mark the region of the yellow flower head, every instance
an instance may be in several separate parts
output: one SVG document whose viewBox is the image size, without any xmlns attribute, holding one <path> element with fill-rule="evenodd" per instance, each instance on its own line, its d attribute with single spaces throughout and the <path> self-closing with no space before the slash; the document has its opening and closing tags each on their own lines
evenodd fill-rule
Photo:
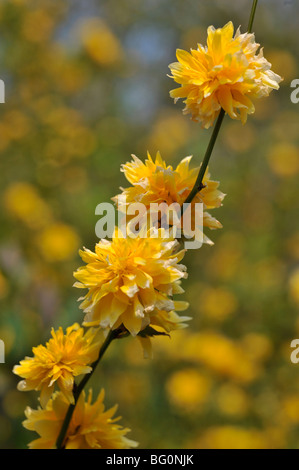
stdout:
<svg viewBox="0 0 299 470">
<path fill-rule="evenodd" d="M 92 405 L 92 393 L 90 389 L 87 401 L 85 401 L 85 392 L 83 391 L 80 396 L 73 414 L 63 445 L 65 449 L 125 449 L 136 447 L 137 443 L 124 436 L 131 430 L 122 427 L 115 422 L 121 418 L 113 418 L 116 411 L 117 406 L 105 411 L 103 402 L 104 396 L 103 389 L 96 400 Z M 23 424 L 26 429 L 37 432 L 40 437 L 29 444 L 29 447 L 33 449 L 51 449 L 55 448 L 56 441 L 62 426 L 69 404 L 64 395 L 60 392 L 56 392 L 48 403 L 45 409 L 39 407 L 36 411 L 27 406 L 25 411 L 26 419 Z"/>
<path fill-rule="evenodd" d="M 121 201 L 125 201 L 125 205 L 137 202 L 144 204 L 148 210 L 151 203 L 155 203 L 159 204 L 165 202 L 168 206 L 174 203 L 178 203 L 181 207 L 194 185 L 199 171 L 199 167 L 191 169 L 189 167 L 191 156 L 185 158 L 179 163 L 175 169 L 164 161 L 158 151 L 155 160 L 152 159 L 149 152 L 144 163 L 134 155 L 132 155 L 133 160 L 123 165 L 122 168 L 126 178 L 133 186 L 123 189 L 123 193 L 113 198 L 121 212 L 125 208 Z M 199 203 L 203 203 L 203 207 L 208 210 L 220 207 L 225 196 L 218 188 L 220 183 L 211 179 L 208 171 L 204 175 L 203 182 L 204 188 L 193 198 L 192 205 Z M 221 223 L 204 210 L 203 215 L 203 225 L 211 229 L 222 228 Z M 205 235 L 202 241 L 213 244 Z"/>
<path fill-rule="evenodd" d="M 255 109 L 252 100 L 266 96 L 274 89 L 278 90 L 281 77 L 271 70 L 271 64 L 264 58 L 262 49 L 257 53 L 260 45 L 256 43 L 254 34 L 250 33 L 241 34 L 239 28 L 234 36 L 234 28 L 231 21 L 222 28 L 216 29 L 211 25 L 208 29 L 207 47 L 199 44 L 197 50 L 191 49 L 191 53 L 181 50 L 177 50 L 177 56 L 178 62 L 170 64 L 171 78 L 182 86 L 171 91 L 170 95 L 176 101 L 181 98 L 186 98 L 185 102 L 184 114 L 190 113 L 193 120 L 201 122 L 204 128 L 210 128 L 222 107 L 232 119 L 240 119 L 244 124 L 247 119 L 247 115 L 253 113 Z"/>
<path fill-rule="evenodd" d="M 184 292 L 177 281 L 187 277 L 185 266 L 178 264 L 184 256 L 185 250 L 177 251 L 178 243 L 175 239 L 165 238 L 163 228 L 155 232 L 156 238 L 151 238 L 152 232 L 145 237 L 138 236 L 134 238 L 130 236 L 122 237 L 118 230 L 115 231 L 112 241 L 102 239 L 96 244 L 95 252 L 85 249 L 79 253 L 87 265 L 80 268 L 73 274 L 78 281 L 74 285 L 80 288 L 88 288 L 88 292 L 80 306 L 86 314 L 84 324 L 88 326 L 98 325 L 104 328 L 109 327 L 114 329 L 123 324 L 132 335 L 136 335 L 151 322 L 151 317 L 157 309 L 169 312 L 175 309 L 175 303 L 171 298 L 173 294 Z"/>
<path fill-rule="evenodd" d="M 24 379 L 18 383 L 18 389 L 22 391 L 37 390 L 41 390 L 40 401 L 43 408 L 50 398 L 54 390 L 56 383 L 69 403 L 74 403 L 73 393 L 74 377 L 92 372 L 90 365 L 97 359 L 100 348 L 105 338 L 105 331 L 97 329 L 90 329 L 85 333 L 82 327 L 76 323 L 68 328 L 65 335 L 61 327 L 57 331 L 51 330 L 52 338 L 47 342 L 45 346 L 40 345 L 32 349 L 34 357 L 27 357 L 14 367 L 13 372 Z"/>
</svg>

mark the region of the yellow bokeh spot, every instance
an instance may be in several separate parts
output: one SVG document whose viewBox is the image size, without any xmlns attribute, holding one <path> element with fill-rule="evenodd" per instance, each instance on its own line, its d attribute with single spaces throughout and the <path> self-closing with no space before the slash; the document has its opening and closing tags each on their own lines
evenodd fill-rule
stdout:
<svg viewBox="0 0 299 470">
<path fill-rule="evenodd" d="M 78 127 L 70 130 L 70 135 L 52 139 L 48 142 L 45 149 L 45 157 L 50 160 L 58 166 L 64 166 L 72 158 L 83 158 L 89 156 L 94 149 L 96 143 L 94 135 L 87 129 L 83 127 Z"/>
<path fill-rule="evenodd" d="M 297 64 L 296 58 L 289 52 L 285 49 L 274 49 L 276 50 L 271 50 L 267 52 L 267 59 L 272 65 L 273 70 L 277 73 L 282 76 L 285 82 L 292 80 L 297 74 L 298 69 Z"/>
<path fill-rule="evenodd" d="M 211 380 L 194 369 L 185 369 L 172 374 L 171 377 L 167 380 L 166 387 L 166 391 L 170 401 L 174 405 L 186 411 L 198 410 L 200 406 L 204 404 L 209 394 L 211 386 Z"/>
<path fill-rule="evenodd" d="M 65 137 L 70 137 L 74 134 L 75 130 L 73 130 L 82 124 L 82 119 L 78 111 L 74 109 L 64 106 L 55 107 L 48 109 L 51 106 L 47 99 L 43 100 L 39 100 L 36 105 L 37 107 L 37 112 L 41 113 L 40 117 L 44 123 L 50 126 L 56 133 Z"/>
<path fill-rule="evenodd" d="M 219 409 L 223 414 L 231 416 L 244 416 L 248 411 L 250 402 L 248 397 L 246 393 L 239 387 L 235 385 L 231 384 L 227 384 L 220 387 L 217 393 L 217 404 Z"/>
<path fill-rule="evenodd" d="M 31 128 L 29 118 L 24 114 L 17 110 L 11 110 L 4 115 L 3 121 L 5 122 L 8 135 L 11 140 L 17 140 L 22 138 L 26 136 L 29 132 Z"/>
<path fill-rule="evenodd" d="M 79 237 L 78 236 L 72 227 L 61 223 L 57 223 L 51 225 L 44 230 L 39 236 L 37 240 L 37 243 L 42 254 L 47 261 L 62 261 L 71 258 L 78 249 L 80 245 Z"/>
<path fill-rule="evenodd" d="M 299 423 L 299 398 L 297 395 L 293 395 L 288 397 L 283 400 L 283 411 L 286 415 L 289 421 L 293 423 Z"/>
<path fill-rule="evenodd" d="M 81 33 L 82 41 L 86 51 L 91 58 L 96 62 L 102 65 L 111 65 L 120 60 L 122 53 L 122 49 L 119 41 L 116 37 L 104 22 L 98 19 L 86 19 L 80 27 Z"/>
<path fill-rule="evenodd" d="M 240 427 L 227 425 L 229 426 L 216 426 L 209 429 L 202 435 L 198 442 L 198 447 L 205 449 L 264 449 L 271 448 L 271 444 L 267 436 L 260 431 L 255 429 L 247 429 Z"/>
<path fill-rule="evenodd" d="M 299 149 L 294 145 L 290 143 L 286 142 L 282 142 L 271 147 L 267 154 L 268 161 L 271 168 L 273 172 L 279 176 L 284 177 L 288 177 L 297 174 L 299 171 Z"/>
<path fill-rule="evenodd" d="M 82 158 L 89 156 L 91 152 L 95 149 L 96 143 L 96 139 L 93 133 L 88 129 L 82 126 L 78 126 L 71 137 L 69 144 L 69 150 L 72 156 Z"/>
<path fill-rule="evenodd" d="M 260 287 L 265 288 L 271 289 L 278 288 L 281 284 L 281 280 L 284 276 L 285 272 L 285 265 L 280 259 L 274 257 L 270 257 L 262 259 L 260 261 L 253 265 L 254 272 L 255 274 L 255 278 L 258 283 Z"/>
<path fill-rule="evenodd" d="M 211 252 L 207 265 L 207 270 L 213 277 L 213 278 L 226 280 L 234 278 L 237 272 L 241 270 L 240 264 L 242 263 L 243 246 L 244 242 L 239 233 L 231 232 L 224 232 L 218 244 L 213 247 L 213 252 Z"/>
<path fill-rule="evenodd" d="M 182 353 L 182 357 L 200 362 L 213 371 L 221 376 L 228 377 L 242 383 L 249 383 L 258 377 L 261 372 L 260 368 L 248 357 L 245 350 L 238 344 L 217 332 L 211 331 L 204 331 L 206 332 L 190 335 Z"/>
<path fill-rule="evenodd" d="M 54 26 L 54 22 L 45 9 L 35 9 L 37 10 L 27 12 L 24 18 L 22 30 L 23 37 L 30 42 L 36 42 L 34 43 L 45 41 L 49 38 L 51 33 Z"/>
<path fill-rule="evenodd" d="M 226 289 L 221 287 L 217 288 L 208 287 L 203 290 L 200 299 L 200 309 L 203 314 L 211 318 L 219 321 L 224 320 L 232 315 L 236 311 L 238 304 L 237 300 L 233 293 Z"/>
<path fill-rule="evenodd" d="M 4 194 L 4 204 L 8 212 L 23 222 L 31 228 L 35 229 L 43 227 L 51 218 L 51 212 L 48 206 L 41 198 L 33 185 L 23 182 L 13 183 L 13 184 L 7 188 Z"/>
<path fill-rule="evenodd" d="M 253 361 L 263 361 L 269 358 L 273 351 L 273 347 L 272 343 L 269 338 L 264 335 L 257 333 L 249 333 L 243 337 L 241 343 L 248 357 Z"/>
<path fill-rule="evenodd" d="M 291 141 L 296 141 L 298 136 L 298 128 L 299 116 L 297 111 L 288 110 L 284 111 L 280 111 L 275 113 L 272 112 L 272 116 L 274 120 L 271 127 L 273 134 L 275 138 L 284 142 Z M 265 100 L 266 102 L 269 100 Z"/>
<path fill-rule="evenodd" d="M 299 268 L 297 268 L 291 275 L 289 281 L 289 292 L 291 297 L 299 307 Z"/>
<path fill-rule="evenodd" d="M 60 50 L 55 50 L 55 58 L 51 62 L 54 77 L 55 77 L 58 88 L 64 93 L 68 95 L 76 92 L 81 89 L 85 84 L 88 78 L 89 74 L 88 68 L 84 67 L 82 63 L 72 62 L 63 49 L 58 49 Z"/>
</svg>

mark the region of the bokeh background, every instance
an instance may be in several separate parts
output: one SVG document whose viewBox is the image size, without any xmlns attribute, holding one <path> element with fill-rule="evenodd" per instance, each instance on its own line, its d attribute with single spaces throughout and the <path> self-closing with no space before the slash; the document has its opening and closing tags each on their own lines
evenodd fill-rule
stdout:
<svg viewBox="0 0 299 470">
<path fill-rule="evenodd" d="M 197 0 L 81 0 L 1 0 L 0 5 L 0 78 L 5 82 L 6 104 L 0 104 L 0 296 L 1 300 L 0 335 L 6 346 L 6 364 L 0 364 L 0 448 L 24 448 L 36 435 L 22 428 L 25 406 L 37 407 L 37 392 L 23 393 L 16 390 L 17 379 L 11 368 L 36 346 L 49 338 L 51 327 L 66 326 L 83 319 L 77 303 L 78 291 L 73 288 L 73 271 L 82 264 L 77 251 L 83 245 L 93 250 L 96 240 L 94 229 L 96 221 L 95 208 L 98 203 L 110 200 L 126 182 L 119 168 L 134 153 L 144 160 L 147 149 L 154 155 L 158 149 L 169 164 L 176 165 L 184 156 L 192 154 L 195 166 L 201 161 L 210 133 L 181 114 L 182 104 L 174 105 L 168 94 L 174 84 L 167 76 L 169 63 L 175 61 L 175 49 L 195 47 L 206 40 L 206 29 L 211 23 L 218 28 L 230 20 L 246 31 L 251 5 L 251 0 Z M 257 104 L 256 112 L 245 126 L 226 117 L 210 165 L 211 177 L 222 182 L 220 188 L 227 195 L 221 208 L 212 213 L 223 223 L 223 229 L 207 233 L 216 245 L 187 253 L 185 258 L 190 278 L 184 282 L 185 297 L 190 303 L 189 315 L 193 317 L 188 329 L 154 340 L 154 360 L 144 360 L 139 342 L 130 338 L 114 342 L 91 382 L 96 391 L 105 386 L 107 407 L 118 402 L 123 424 L 131 427 L 130 437 L 139 441 L 142 448 L 299 448 L 299 366 L 290 362 L 290 341 L 299 336 L 299 113 L 299 106 L 290 102 L 290 82 L 298 76 L 298 5 L 296 1 L 264 0 L 259 4 L 254 25 L 257 41 L 263 44 L 265 56 L 284 79 L 280 90 Z"/>
</svg>

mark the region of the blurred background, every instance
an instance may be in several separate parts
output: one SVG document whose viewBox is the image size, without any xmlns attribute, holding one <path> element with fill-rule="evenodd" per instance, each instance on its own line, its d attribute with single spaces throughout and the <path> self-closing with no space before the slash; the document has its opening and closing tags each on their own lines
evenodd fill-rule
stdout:
<svg viewBox="0 0 299 470">
<path fill-rule="evenodd" d="M 229 20 L 246 31 L 251 5 L 251 0 L 215 0 L 207 2 L 190 0 L 58 0 L 1 0 L 0 5 L 0 77 L 5 83 L 6 103 L 0 105 L 0 301 L 0 337 L 6 345 L 6 364 L 0 364 L 0 448 L 25 448 L 37 435 L 22 428 L 25 406 L 37 407 L 37 392 L 23 393 L 16 390 L 18 378 L 12 374 L 12 366 L 31 353 L 32 347 L 49 339 L 51 327 L 67 326 L 84 318 L 77 305 L 78 291 L 73 288 L 73 271 L 82 264 L 77 251 L 83 246 L 95 249 L 95 205 L 111 199 L 126 182 L 119 168 L 133 153 L 143 160 L 148 149 L 153 156 L 158 149 L 169 164 L 176 165 L 183 157 L 192 154 L 195 166 L 202 158 L 211 133 L 181 114 L 182 102 L 174 105 L 168 94 L 175 84 L 167 76 L 169 63 L 175 61 L 175 48 L 196 48 L 198 42 L 205 44 L 207 26 L 221 27 Z M 131 427 L 130 437 L 140 442 L 140 448 L 299 448 L 299 366 L 290 362 L 290 341 L 299 336 L 299 134 L 299 106 L 290 102 L 291 81 L 298 77 L 298 6 L 296 1 L 260 1 L 253 29 L 275 71 L 285 78 L 280 90 L 257 104 L 256 112 L 245 126 L 226 117 L 210 165 L 211 176 L 221 182 L 220 189 L 227 194 L 223 207 L 211 212 L 223 225 L 223 229 L 206 233 L 216 244 L 188 252 L 184 261 L 188 268 L 190 278 L 183 283 L 193 319 L 188 329 L 173 333 L 171 338 L 154 338 L 154 360 L 144 360 L 139 341 L 129 338 L 114 343 L 91 381 L 95 391 L 106 388 L 106 406 L 118 403 L 123 425 Z"/>
</svg>

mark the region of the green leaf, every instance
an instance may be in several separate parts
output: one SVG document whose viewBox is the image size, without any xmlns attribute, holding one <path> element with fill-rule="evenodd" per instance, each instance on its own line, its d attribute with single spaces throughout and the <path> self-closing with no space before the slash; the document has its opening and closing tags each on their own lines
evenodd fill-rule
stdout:
<svg viewBox="0 0 299 470">
<path fill-rule="evenodd" d="M 139 336 L 144 337 L 149 337 L 162 335 L 163 336 L 170 336 L 170 335 L 164 332 L 161 332 L 156 330 L 150 326 L 145 327 L 143 330 L 138 333 Z"/>
</svg>

